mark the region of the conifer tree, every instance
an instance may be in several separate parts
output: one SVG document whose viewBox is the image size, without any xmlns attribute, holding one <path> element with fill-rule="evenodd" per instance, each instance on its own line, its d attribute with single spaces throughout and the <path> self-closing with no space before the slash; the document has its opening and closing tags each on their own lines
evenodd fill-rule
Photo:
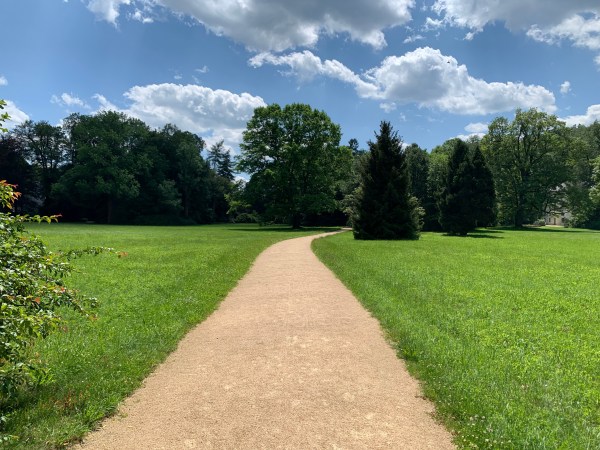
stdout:
<svg viewBox="0 0 600 450">
<path fill-rule="evenodd" d="M 405 153 L 402 148 L 402 142 L 389 122 L 383 121 L 380 126 L 380 132 L 376 136 L 376 142 L 369 142 L 370 151 L 362 173 L 361 188 L 358 205 L 353 218 L 354 239 L 418 239 L 421 226 L 420 220 L 422 211 L 418 204 L 417 199 L 411 196 L 409 190 L 409 177 Z"/>
<path fill-rule="evenodd" d="M 479 226 L 489 226 L 495 222 L 495 194 L 493 176 L 485 162 L 483 155 L 477 145 L 471 153 L 467 144 L 456 138 L 449 160 L 445 187 L 440 199 L 440 223 L 443 230 L 452 235 L 465 235 Z"/>
<path fill-rule="evenodd" d="M 496 197 L 493 176 L 485 161 L 483 154 L 478 146 L 476 146 L 472 158 L 472 169 L 476 187 L 475 198 L 472 199 L 472 207 L 475 212 L 476 226 L 490 226 L 495 224 L 496 216 L 495 211 Z"/>
</svg>

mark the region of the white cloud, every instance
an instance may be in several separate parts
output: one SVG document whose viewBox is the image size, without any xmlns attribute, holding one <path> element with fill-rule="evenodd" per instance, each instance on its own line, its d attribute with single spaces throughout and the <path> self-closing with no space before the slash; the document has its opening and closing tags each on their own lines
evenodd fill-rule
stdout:
<svg viewBox="0 0 600 450">
<path fill-rule="evenodd" d="M 130 5 L 131 1 L 129 0 L 89 0 L 87 4 L 88 9 L 96 15 L 99 19 L 104 20 L 113 24 L 116 24 L 116 21 L 120 14 L 120 9 L 122 5 Z"/>
<path fill-rule="evenodd" d="M 89 109 L 90 107 L 82 100 L 75 95 L 66 93 L 62 93 L 60 97 L 53 94 L 50 101 L 61 106 L 66 107 L 71 107 L 75 106 Z"/>
<path fill-rule="evenodd" d="M 565 121 L 568 126 L 583 125 L 589 125 L 596 121 L 600 121 L 600 104 L 596 104 L 588 107 L 585 114 L 581 115 L 574 115 L 563 118 L 561 120 Z"/>
<path fill-rule="evenodd" d="M 439 50 L 426 47 L 417 49 L 402 56 L 389 56 L 378 66 L 358 75 L 337 60 L 322 60 L 309 51 L 279 56 L 268 53 L 259 54 L 249 61 L 254 68 L 267 64 L 289 67 L 288 75 L 295 75 L 302 81 L 308 81 L 317 76 L 326 76 L 353 85 L 360 97 L 380 100 L 388 111 L 395 104 L 415 103 L 421 106 L 459 114 L 486 114 L 512 110 L 516 108 L 528 108 L 535 107 L 550 112 L 556 111 L 554 94 L 541 86 L 510 82 L 503 83 L 495 82 L 490 83 L 470 76 L 465 65 L 459 65 L 455 58 L 443 55 Z"/>
<path fill-rule="evenodd" d="M 267 105 L 261 97 L 253 96 L 247 93 L 237 94 L 224 90 L 214 90 L 206 87 L 195 85 L 184 85 L 166 83 L 141 86 L 134 86 L 124 94 L 130 105 L 124 109 L 117 108 L 104 97 L 98 94 L 94 97 L 99 101 L 102 110 L 110 109 L 119 110 L 128 115 L 139 118 L 149 125 L 155 127 L 161 127 L 168 123 L 173 123 L 182 129 L 202 135 L 209 144 L 224 138 L 227 145 L 237 146 L 241 140 L 241 136 L 247 122 L 252 116 L 255 108 Z"/>
<path fill-rule="evenodd" d="M 412 35 L 404 39 L 403 43 L 406 44 L 416 42 L 416 41 L 425 39 L 423 35 L 418 34 L 416 35 Z"/>
<path fill-rule="evenodd" d="M 29 120 L 29 116 L 15 105 L 15 103 L 9 100 L 5 100 L 6 104 L 1 113 L 7 113 L 11 118 L 3 124 L 5 128 L 11 129 L 27 120 Z"/>
<path fill-rule="evenodd" d="M 561 84 L 560 89 L 560 93 L 564 95 L 565 95 L 571 91 L 571 85 L 569 81 L 565 81 Z"/>
<path fill-rule="evenodd" d="M 557 44 L 564 40 L 571 41 L 575 47 L 581 47 L 596 51 L 600 49 L 600 16 L 596 15 L 595 16 L 586 18 L 580 15 L 574 15 L 565 19 L 557 25 L 546 28 L 542 28 L 534 24 L 527 32 L 527 35 L 535 40 L 550 44 Z"/>
<path fill-rule="evenodd" d="M 151 6 L 159 5 L 177 14 L 192 17 L 213 33 L 225 36 L 243 44 L 250 49 L 260 51 L 282 51 L 289 48 L 314 46 L 322 35 L 348 34 L 351 39 L 379 48 L 386 46 L 384 34 L 385 29 L 405 24 L 411 20 L 410 10 L 415 4 L 415 0 L 373 0 L 369 2 L 362 0 L 326 0 L 308 2 L 293 0 L 231 0 L 209 1 L 187 0 L 90 0 L 88 6 L 97 16 L 112 23 L 116 22 L 122 5 L 132 5 L 143 6 L 146 12 Z"/>
<path fill-rule="evenodd" d="M 98 111 L 110 111 L 108 110 L 118 111 L 119 109 L 117 106 L 112 103 L 102 95 L 100 94 L 96 94 L 92 97 L 98 101 L 99 105 Z"/>
<path fill-rule="evenodd" d="M 512 32 L 525 31 L 528 36 L 537 41 L 549 44 L 557 44 L 563 41 L 570 41 L 574 46 L 581 47 L 596 51 L 600 49 L 600 2 L 596 0 L 490 0 L 486 1 L 472 0 L 437 0 L 431 8 L 444 18 L 440 21 L 455 26 L 469 28 L 476 31 L 480 31 L 488 24 L 502 22 Z"/>
<path fill-rule="evenodd" d="M 483 134 L 487 133 L 488 129 L 488 124 L 479 122 L 477 123 L 470 123 L 464 128 L 467 132 L 480 134 L 479 133 Z"/>
<path fill-rule="evenodd" d="M 205 74 L 209 72 L 209 70 L 208 66 L 204 65 L 203 67 L 195 69 L 196 72 L 203 74 Z"/>
<path fill-rule="evenodd" d="M 431 8 L 443 17 L 444 22 L 457 26 L 480 30 L 486 25 L 496 22 L 504 22 L 507 28 L 513 31 L 526 30 L 535 25 L 542 28 L 552 27 L 577 14 L 584 13 L 600 13 L 600 5 L 598 0 L 489 0 L 485 1 L 475 0 L 437 0 Z"/>
<path fill-rule="evenodd" d="M 0 86 L 4 86 L 8 84 L 8 81 L 4 76 L 0 75 Z"/>
</svg>

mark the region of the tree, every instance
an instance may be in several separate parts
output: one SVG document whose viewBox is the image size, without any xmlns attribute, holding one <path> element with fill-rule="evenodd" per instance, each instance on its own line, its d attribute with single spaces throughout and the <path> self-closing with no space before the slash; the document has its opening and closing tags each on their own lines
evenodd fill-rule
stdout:
<svg viewBox="0 0 600 450">
<path fill-rule="evenodd" d="M 471 157 L 468 144 L 457 138 L 454 142 L 454 148 L 449 158 L 446 176 L 446 184 L 440 198 L 440 223 L 443 229 L 452 235 L 465 235 L 480 225 L 488 225 L 494 221 L 494 187 L 491 173 L 487 167 L 479 148 L 475 147 Z"/>
<path fill-rule="evenodd" d="M 370 151 L 362 174 L 361 191 L 353 222 L 354 235 L 355 239 L 418 239 L 421 226 L 420 220 L 422 213 L 416 198 L 410 195 L 409 186 L 409 175 L 407 166 L 406 155 L 402 148 L 402 142 L 389 122 L 382 121 L 380 127 L 380 132 L 376 136 L 376 142 L 369 142 Z"/>
<path fill-rule="evenodd" d="M 3 123 L 7 120 L 9 120 L 9 116 L 8 113 L 4 112 L 0 112 L 0 129 L 0 133 L 4 133 L 9 132 L 7 128 L 3 127 Z M 2 99 L 0 99 L 0 111 L 4 109 L 6 105 L 6 101 Z"/>
<path fill-rule="evenodd" d="M 405 148 L 407 164 L 409 175 L 409 185 L 410 193 L 419 200 L 419 201 L 422 206 L 427 196 L 427 179 L 429 168 L 429 155 L 426 150 L 422 149 L 415 143 L 414 143 Z"/>
<path fill-rule="evenodd" d="M 307 104 L 291 104 L 282 108 L 277 104 L 256 108 L 244 134 L 238 166 L 238 170 L 250 174 L 251 178 L 246 189 L 251 203 L 264 219 L 277 220 L 285 220 L 295 228 L 299 228 L 305 215 L 332 211 L 338 206 L 335 197 L 336 188 L 348 172 L 351 162 L 351 153 L 347 147 L 340 147 L 340 127 L 332 122 L 325 112 L 314 110 Z"/>
<path fill-rule="evenodd" d="M 225 147 L 224 140 L 220 140 L 211 146 L 208 150 L 207 162 L 212 170 L 220 176 L 230 181 L 234 181 L 234 165 L 229 151 Z"/>
<path fill-rule="evenodd" d="M 568 138 L 564 122 L 559 121 L 556 116 L 532 109 L 526 111 L 517 110 L 513 122 L 501 117 L 494 119 L 489 126 L 489 131 L 482 141 L 482 150 L 495 181 L 500 221 L 518 227 L 542 217 L 546 213 L 556 211 L 560 206 L 563 193 L 562 185 L 568 180 L 568 171 L 565 162 L 567 158 Z"/>
<path fill-rule="evenodd" d="M 66 158 L 67 154 L 65 144 L 65 136 L 60 126 L 53 126 L 45 121 L 35 122 L 28 120 L 15 127 L 11 133 L 20 143 L 24 151 L 26 159 L 29 161 L 37 172 L 40 183 L 40 188 L 41 200 L 46 206 L 50 196 L 52 185 L 60 178 L 61 172 L 61 168 L 66 162 Z"/>
<path fill-rule="evenodd" d="M 473 177 L 475 181 L 476 190 L 472 199 L 472 207 L 475 213 L 476 226 L 491 226 L 495 224 L 496 216 L 495 208 L 496 204 L 496 200 L 495 187 L 492 173 L 486 163 L 482 152 L 478 144 L 474 150 L 471 158 L 472 162 Z"/>
<path fill-rule="evenodd" d="M 149 133 L 148 127 L 141 121 L 113 111 L 106 111 L 93 116 L 83 116 L 74 128 L 73 133 L 77 138 L 77 163 L 67 171 L 55 185 L 53 191 L 54 196 L 67 196 L 76 204 L 109 223 L 113 222 L 115 209 L 120 206 L 122 211 L 127 211 L 127 202 L 139 197 L 140 185 L 136 175 L 153 163 L 141 152 Z"/>
</svg>

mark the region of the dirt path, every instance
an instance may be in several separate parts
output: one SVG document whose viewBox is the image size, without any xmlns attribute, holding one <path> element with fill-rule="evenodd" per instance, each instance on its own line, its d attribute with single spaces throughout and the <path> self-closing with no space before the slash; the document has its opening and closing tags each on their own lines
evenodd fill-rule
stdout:
<svg viewBox="0 0 600 450">
<path fill-rule="evenodd" d="M 411 378 L 383 337 L 378 324 L 310 250 L 311 236 L 281 242 L 270 247 L 259 256 L 249 272 L 209 318 L 190 332 L 168 358 L 122 406 L 118 415 L 104 422 L 100 430 L 89 435 L 79 449 L 402 449 L 452 449 L 451 435 L 431 418 L 433 406 L 421 398 L 417 382 Z"/>
</svg>

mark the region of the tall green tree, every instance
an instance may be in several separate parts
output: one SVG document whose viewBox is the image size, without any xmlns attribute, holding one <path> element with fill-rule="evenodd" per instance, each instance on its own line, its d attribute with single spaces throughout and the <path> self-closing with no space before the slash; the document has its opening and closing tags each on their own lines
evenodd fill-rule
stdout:
<svg viewBox="0 0 600 450">
<path fill-rule="evenodd" d="M 53 184 L 58 181 L 62 172 L 61 168 L 65 165 L 67 156 L 65 144 L 65 136 L 61 127 L 51 125 L 45 121 L 35 122 L 28 120 L 15 127 L 11 133 L 19 142 L 24 151 L 26 159 L 30 162 L 34 169 L 40 184 L 40 193 L 42 204 L 47 205 Z"/>
<path fill-rule="evenodd" d="M 459 139 L 455 139 L 453 150 L 449 157 L 446 175 L 446 184 L 440 199 L 440 223 L 444 231 L 452 235 L 465 235 L 479 226 L 488 226 L 494 222 L 494 213 L 495 199 L 492 175 L 486 165 L 482 153 L 477 145 L 471 151 L 468 144 Z"/>
<path fill-rule="evenodd" d="M 418 239 L 421 226 L 420 220 L 421 214 L 417 199 L 410 195 L 409 175 L 405 153 L 402 147 L 402 141 L 389 122 L 382 121 L 380 126 L 380 130 L 374 142 L 369 142 L 369 151 L 362 175 L 362 189 L 353 221 L 354 239 Z"/>
<path fill-rule="evenodd" d="M 565 124 L 555 116 L 533 109 L 527 111 L 517 110 L 513 122 L 501 117 L 492 120 L 488 133 L 482 140 L 482 149 L 488 165 L 492 172 L 495 180 L 500 222 L 519 227 L 528 222 L 532 222 L 547 213 L 556 211 L 560 206 L 564 192 L 563 185 L 568 179 L 568 171 L 566 161 L 569 142 Z"/>
<path fill-rule="evenodd" d="M 75 127 L 74 131 L 77 137 L 77 163 L 66 172 L 54 187 L 53 193 L 58 196 L 67 196 L 76 204 L 94 214 L 98 214 L 98 218 L 108 223 L 113 223 L 115 210 L 118 208 L 123 214 L 127 213 L 128 201 L 132 201 L 138 197 L 140 190 L 137 174 L 152 163 L 140 150 L 144 147 L 149 133 L 148 127 L 141 121 L 113 111 L 106 111 L 93 116 L 84 116 Z"/>
<path fill-rule="evenodd" d="M 291 104 L 281 108 L 277 103 L 268 106 L 257 108 L 247 125 L 241 146 L 241 155 L 238 162 L 238 170 L 250 174 L 251 178 L 246 188 L 250 202 L 264 218 L 272 220 L 285 220 L 295 228 L 300 226 L 306 215 L 332 211 L 338 206 L 335 196 L 337 188 L 349 170 L 351 162 L 351 154 L 348 148 L 339 145 L 341 134 L 339 125 L 334 124 L 325 112 L 312 109 L 308 104 Z"/>
</svg>

